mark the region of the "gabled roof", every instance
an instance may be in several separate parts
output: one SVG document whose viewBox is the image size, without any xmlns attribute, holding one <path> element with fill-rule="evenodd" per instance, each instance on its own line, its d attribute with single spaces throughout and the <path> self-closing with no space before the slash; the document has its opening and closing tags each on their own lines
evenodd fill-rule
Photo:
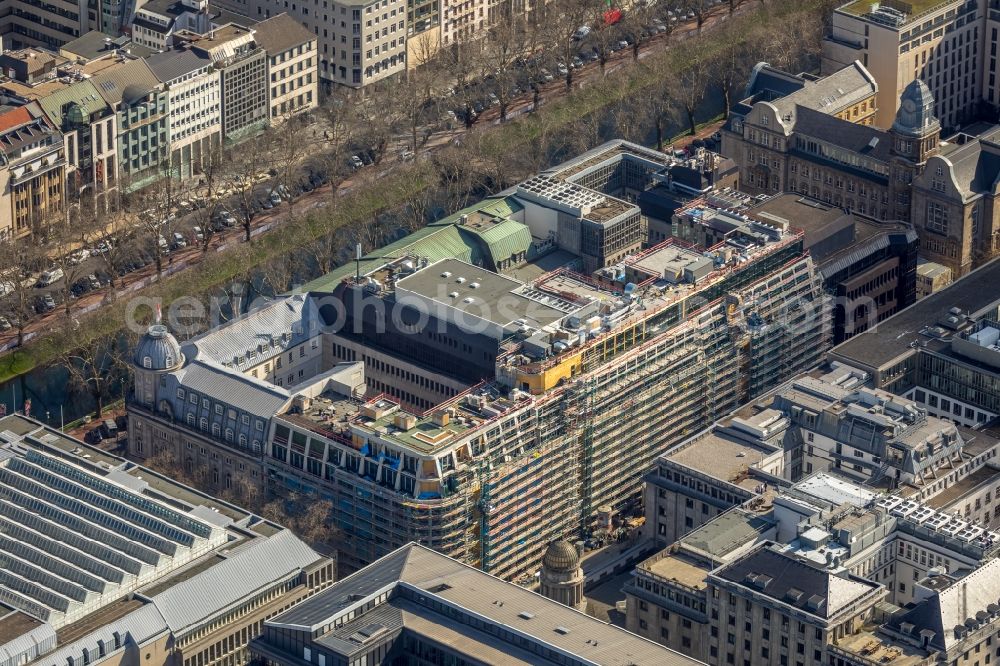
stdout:
<svg viewBox="0 0 1000 666">
<path fill-rule="evenodd" d="M 265 50 L 269 55 L 281 53 L 295 47 L 316 39 L 316 35 L 311 32 L 300 23 L 285 13 L 282 13 L 258 23 L 254 27 L 255 33 L 254 37 L 257 44 Z"/>
<path fill-rule="evenodd" d="M 152 597 L 153 603 L 172 632 L 177 633 L 221 611 L 234 603 L 275 582 L 296 574 L 321 558 L 289 530 L 284 530 L 266 539 L 255 540 L 236 550 L 222 562 Z"/>
<path fill-rule="evenodd" d="M 796 134 L 808 136 L 841 147 L 850 152 L 868 156 L 882 162 L 888 162 L 892 142 L 888 133 L 872 126 L 863 125 L 839 119 L 807 107 L 797 105 L 795 109 L 795 121 L 794 130 Z"/>
</svg>

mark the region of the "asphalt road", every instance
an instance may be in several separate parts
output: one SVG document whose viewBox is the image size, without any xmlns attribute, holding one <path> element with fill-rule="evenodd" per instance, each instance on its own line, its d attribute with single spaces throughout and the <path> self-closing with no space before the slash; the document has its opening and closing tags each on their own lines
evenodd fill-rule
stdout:
<svg viewBox="0 0 1000 666">
<path fill-rule="evenodd" d="M 114 295 L 107 287 L 87 293 L 71 302 L 70 317 L 74 318 L 101 306 L 105 300 L 149 283 L 155 274 L 155 263 L 115 278 Z M 499 109 L 495 107 L 484 111 L 470 130 L 463 125 L 451 129 L 435 131 L 418 152 L 417 159 L 425 159 L 433 152 L 481 126 L 489 126 L 499 122 Z M 188 247 L 174 250 L 164 257 L 163 264 L 167 275 L 197 264 L 204 253 L 200 243 L 194 243 L 190 232 L 193 221 L 181 217 L 173 226 L 189 237 Z M 586 86 L 590 82 L 613 75 L 634 60 L 633 50 L 628 48 L 611 54 L 602 74 L 598 61 L 589 62 L 574 72 L 574 88 Z M 35 316 L 25 330 L 25 341 L 56 327 L 66 318 L 63 302 L 63 284 L 57 283 L 47 288 L 36 288 L 38 298 L 50 292 L 58 304 L 54 310 Z M 374 170 L 378 178 L 391 171 L 398 162 L 397 153 L 409 144 L 409 135 L 401 135 L 386 153 L 386 158 L 378 165 L 368 166 L 337 184 L 338 193 L 347 193 Z M 654 36 L 640 47 L 638 58 L 642 60 L 655 52 L 701 34 L 692 20 L 686 24 L 677 24 L 671 32 Z M 329 204 L 332 185 L 328 183 L 296 198 L 293 206 L 297 215 Z M 252 235 L 274 229 L 287 219 L 288 203 L 262 212 L 253 221 Z M 244 230 L 239 225 L 211 235 L 209 252 L 224 250 L 242 241 Z M 564 78 L 558 76 L 541 87 L 541 103 L 568 93 Z M 90 257 L 78 272 L 78 276 L 110 274 L 107 263 L 99 257 Z M 532 111 L 533 95 L 528 91 L 508 107 L 508 119 Z M 703 23 L 702 32 L 728 19 L 728 5 L 724 3 L 715 8 Z M 17 330 L 0 331 L 0 354 L 16 346 Z M 715 126 L 701 130 L 698 136 L 707 136 L 716 130 Z M 745 3 L 736 9 L 737 14 L 747 10 L 749 4 Z"/>
</svg>

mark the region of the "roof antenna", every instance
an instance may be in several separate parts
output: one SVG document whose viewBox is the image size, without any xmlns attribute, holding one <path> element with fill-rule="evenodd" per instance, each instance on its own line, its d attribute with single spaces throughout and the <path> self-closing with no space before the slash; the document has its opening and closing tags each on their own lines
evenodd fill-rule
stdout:
<svg viewBox="0 0 1000 666">
<path fill-rule="evenodd" d="M 360 285 L 360 263 L 362 256 L 362 247 L 359 241 L 356 245 L 356 283 Z"/>
</svg>

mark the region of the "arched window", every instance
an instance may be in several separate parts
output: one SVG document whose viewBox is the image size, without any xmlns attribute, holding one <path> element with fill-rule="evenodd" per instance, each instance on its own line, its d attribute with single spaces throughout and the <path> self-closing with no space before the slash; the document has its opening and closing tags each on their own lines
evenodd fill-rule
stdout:
<svg viewBox="0 0 1000 666">
<path fill-rule="evenodd" d="M 187 422 L 189 426 L 194 427 L 195 423 L 195 416 L 192 412 L 187 415 Z"/>
<path fill-rule="evenodd" d="M 216 423 L 212 425 L 212 435 L 215 437 L 219 437 L 221 432 L 221 426 Z"/>
<path fill-rule="evenodd" d="M 151 357 L 147 356 L 146 355 L 143 359 L 143 367 L 147 369 L 151 369 Z"/>
<path fill-rule="evenodd" d="M 203 431 L 207 431 L 208 427 L 208 422 L 207 418 L 201 416 L 199 426 L 200 424 L 200 429 Z"/>
<path fill-rule="evenodd" d="M 232 442 L 234 437 L 234 433 L 232 429 L 231 428 L 227 428 L 225 432 L 225 438 L 227 442 Z"/>
<path fill-rule="evenodd" d="M 213 483 L 217 484 L 219 483 L 219 479 L 220 477 L 218 468 L 213 468 Z"/>
<path fill-rule="evenodd" d="M 247 439 L 246 435 L 242 434 L 239 437 L 239 446 L 242 448 L 246 448 L 247 444 Z"/>
</svg>

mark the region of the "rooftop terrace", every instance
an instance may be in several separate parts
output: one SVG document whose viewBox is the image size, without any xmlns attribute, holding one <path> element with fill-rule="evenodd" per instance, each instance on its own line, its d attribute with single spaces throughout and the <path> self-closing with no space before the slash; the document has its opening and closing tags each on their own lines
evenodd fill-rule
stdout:
<svg viewBox="0 0 1000 666">
<path fill-rule="evenodd" d="M 890 6 L 907 15 L 908 18 L 921 15 L 945 6 L 963 4 L 965 0 L 912 0 L 905 2 L 897 0 L 890 2 L 881 2 L 885 6 Z M 872 0 L 854 0 L 841 6 L 838 11 L 857 16 L 863 16 L 871 12 L 873 4 L 879 4 Z"/>
</svg>

